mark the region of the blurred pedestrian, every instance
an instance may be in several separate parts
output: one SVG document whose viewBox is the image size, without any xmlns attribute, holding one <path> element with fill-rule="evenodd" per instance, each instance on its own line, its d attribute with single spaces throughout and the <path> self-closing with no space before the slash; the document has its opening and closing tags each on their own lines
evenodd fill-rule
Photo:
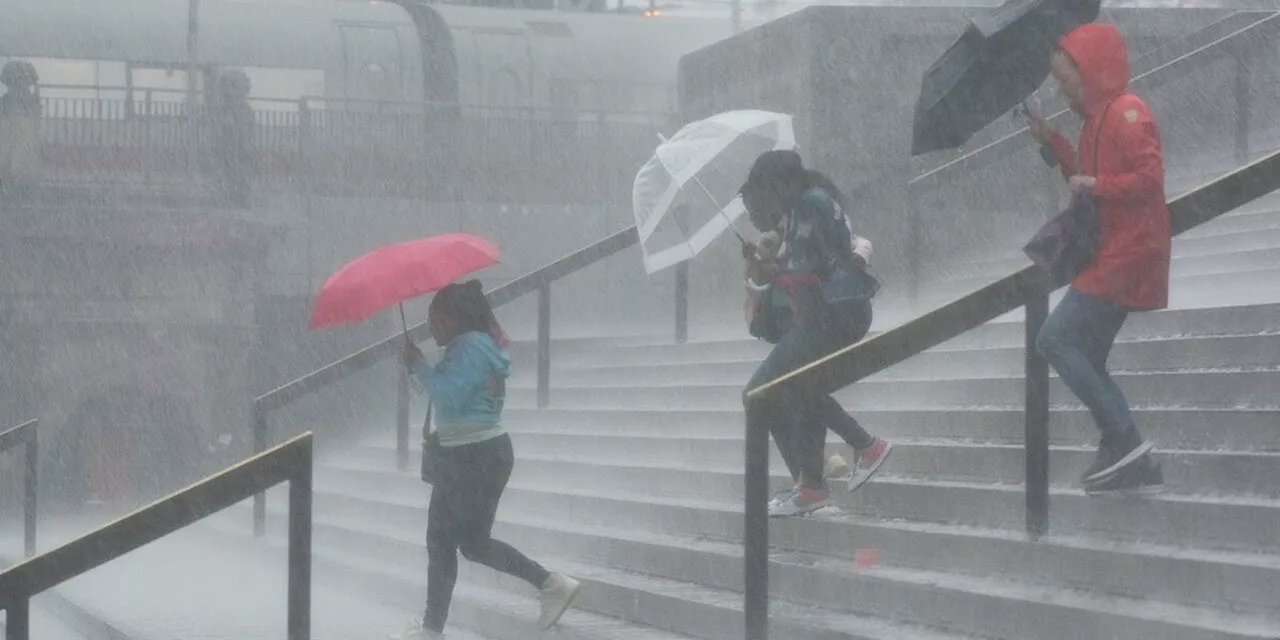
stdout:
<svg viewBox="0 0 1280 640">
<path fill-rule="evenodd" d="M 250 189 L 249 178 L 253 169 L 254 113 L 247 100 L 251 90 L 250 80 L 243 71 L 236 69 L 223 72 L 217 79 L 213 111 L 214 135 L 213 146 L 222 198 L 227 205 L 238 208 L 248 208 L 250 200 Z"/>
<path fill-rule="evenodd" d="M 39 79 L 34 66 L 28 61 L 17 60 L 6 63 L 0 71 L 0 84 L 5 85 L 6 91 L 0 98 L 0 193 L 11 196 L 30 186 L 37 178 L 41 162 L 40 124 L 41 108 L 39 98 L 36 92 Z"/>
</svg>

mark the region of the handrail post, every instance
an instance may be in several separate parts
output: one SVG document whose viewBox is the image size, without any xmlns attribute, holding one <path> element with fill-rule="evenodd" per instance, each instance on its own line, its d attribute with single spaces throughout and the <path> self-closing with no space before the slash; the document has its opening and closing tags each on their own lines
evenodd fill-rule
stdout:
<svg viewBox="0 0 1280 640">
<path fill-rule="evenodd" d="M 7 609 L 6 628 L 5 640 L 29 640 L 30 635 L 29 618 L 30 596 L 19 598 L 9 604 Z"/>
<path fill-rule="evenodd" d="M 311 592 L 312 504 L 313 450 L 309 444 L 304 463 L 298 465 L 289 481 L 288 595 L 288 640 L 310 640 Z"/>
<path fill-rule="evenodd" d="M 688 261 L 678 263 L 675 272 L 675 286 L 674 290 L 675 302 L 675 340 L 677 344 L 685 344 L 688 339 L 688 304 L 689 282 L 689 268 Z"/>
<path fill-rule="evenodd" d="M 1030 537 L 1034 540 L 1045 534 L 1048 528 L 1049 487 L 1048 478 L 1049 454 L 1048 430 L 1049 412 L 1049 365 L 1036 348 L 1036 339 L 1049 314 L 1049 298 L 1046 292 L 1034 294 L 1028 298 L 1025 309 L 1025 394 L 1026 529 Z"/>
<path fill-rule="evenodd" d="M 769 523 L 767 502 L 768 490 L 769 436 L 766 428 L 747 419 L 746 424 L 745 442 L 744 517 L 744 619 L 746 640 L 768 640 L 768 575 Z M 760 401 L 748 399 L 747 403 Z"/>
<path fill-rule="evenodd" d="M 549 404 L 550 350 L 550 329 L 551 317 L 550 294 L 550 282 L 544 279 L 538 285 L 537 367 L 537 408 L 546 408 Z"/>
<path fill-rule="evenodd" d="M 29 558 L 35 555 L 37 546 L 36 539 L 36 534 L 38 506 L 38 423 L 34 421 L 28 425 L 25 447 L 24 483 L 24 548 L 25 556 Z"/>
<path fill-rule="evenodd" d="M 267 412 L 265 406 L 259 402 L 254 403 L 254 424 L 253 428 L 254 448 L 253 455 L 261 454 L 267 448 Z M 261 537 L 265 535 L 265 520 L 266 516 L 265 491 L 254 494 L 253 515 L 254 537 Z"/>
<path fill-rule="evenodd" d="M 409 458 L 409 425 L 410 403 L 410 385 L 408 367 L 400 366 L 397 381 L 396 446 L 396 470 L 403 471 L 407 469 Z"/>
</svg>

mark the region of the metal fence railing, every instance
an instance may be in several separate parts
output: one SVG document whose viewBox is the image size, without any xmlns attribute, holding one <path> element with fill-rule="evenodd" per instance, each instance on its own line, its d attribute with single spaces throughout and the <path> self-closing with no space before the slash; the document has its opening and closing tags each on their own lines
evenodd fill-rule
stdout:
<svg viewBox="0 0 1280 640">
<path fill-rule="evenodd" d="M 669 119 L 665 113 L 574 111 L 537 108 L 495 108 L 443 103 L 383 102 L 311 98 L 292 101 L 251 98 L 246 104 L 251 117 L 198 102 L 195 113 L 172 92 L 100 87 L 88 97 L 61 95 L 41 98 L 39 118 L 0 122 L 0 127 L 37 127 L 40 151 L 33 159 L 39 182 L 191 182 L 215 188 L 231 165 L 247 173 L 252 191 L 308 190 L 323 194 L 409 196 L 448 200 L 522 202 L 531 204 L 594 203 L 615 200 L 628 193 L 634 169 L 645 160 Z"/>
</svg>

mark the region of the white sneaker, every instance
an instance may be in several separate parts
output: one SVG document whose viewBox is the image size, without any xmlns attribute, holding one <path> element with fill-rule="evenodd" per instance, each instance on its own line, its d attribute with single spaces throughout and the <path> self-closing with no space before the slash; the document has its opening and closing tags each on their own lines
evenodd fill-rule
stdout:
<svg viewBox="0 0 1280 640">
<path fill-rule="evenodd" d="M 539 627 L 545 630 L 556 624 L 567 609 L 573 602 L 581 588 L 581 582 L 559 573 L 555 573 L 550 575 L 541 589 L 541 615 L 539 619 Z"/>
<path fill-rule="evenodd" d="M 445 635 L 425 629 L 421 618 L 417 618 L 409 623 L 404 631 L 398 634 L 394 634 L 390 636 L 390 640 L 443 640 Z"/>
</svg>

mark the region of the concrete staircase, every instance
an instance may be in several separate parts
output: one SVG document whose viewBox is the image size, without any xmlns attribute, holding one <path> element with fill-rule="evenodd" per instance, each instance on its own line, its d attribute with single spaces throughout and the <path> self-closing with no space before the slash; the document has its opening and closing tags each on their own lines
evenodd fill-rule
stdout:
<svg viewBox="0 0 1280 640">
<path fill-rule="evenodd" d="M 1280 638 L 1280 418 L 1280 271 L 1280 196 L 1262 199 L 1176 241 L 1172 310 L 1131 317 L 1111 360 L 1146 437 L 1157 445 L 1168 488 L 1161 497 L 1089 498 L 1076 485 L 1096 446 L 1096 432 L 1087 413 L 1056 379 L 1052 381 L 1051 535 L 1031 543 L 1023 533 L 1023 326 L 1015 312 L 837 394 L 866 426 L 898 446 L 881 474 L 855 494 L 839 493 L 834 509 L 772 523 L 772 638 L 791 640 L 995 639 L 1002 640 L 1231 640 Z M 518 462 L 494 532 L 548 566 L 583 579 L 587 587 L 554 636 L 576 640 L 695 638 L 713 640 L 741 639 L 743 419 L 739 394 L 768 345 L 747 339 L 706 340 L 680 345 L 632 337 L 558 341 L 553 348 L 552 407 L 537 410 L 531 348 L 521 347 L 504 419 L 515 441 Z M 415 470 L 396 472 L 393 436 L 380 423 L 360 445 L 332 453 L 316 472 L 316 580 L 404 610 L 406 619 L 420 612 L 425 592 L 427 489 Z M 499 640 L 535 638 L 536 594 L 524 584 L 465 562 L 449 629 Z M 209 527 L 218 540 L 252 549 L 284 546 L 285 494 L 270 495 L 268 540 L 250 539 L 248 505 L 216 518 Z M 1026 263 L 1013 251 L 963 264 L 926 291 L 926 302 L 942 301 Z M 778 488 L 790 483 L 775 454 L 772 473 Z"/>
<path fill-rule="evenodd" d="M 871 430 L 896 442 L 898 448 L 876 481 L 815 516 L 773 522 L 773 637 L 789 639 L 997 638 L 1004 640 L 1256 639 L 1280 637 L 1280 476 L 1280 409 L 1272 391 L 1280 386 L 1280 305 L 1257 305 L 1169 311 L 1133 317 L 1112 359 L 1146 436 L 1159 447 L 1169 490 L 1161 497 L 1135 499 L 1085 497 L 1074 480 L 1090 460 L 1095 432 L 1086 412 L 1053 381 L 1051 536 L 1029 543 L 1023 533 L 1021 323 L 995 322 L 838 394 Z M 582 340 L 556 344 L 551 409 L 535 409 L 531 366 L 521 366 L 510 387 L 507 418 L 519 459 L 494 532 L 554 569 L 582 577 L 588 586 L 556 637 L 740 639 L 742 444 L 741 387 L 767 346 L 747 339 L 674 345 Z M 317 578 L 401 605 L 408 617 L 420 609 L 424 587 L 427 488 L 410 472 L 395 472 L 392 434 L 375 432 L 362 445 L 325 460 L 315 480 Z M 463 584 L 450 625 L 503 640 L 534 637 L 535 599 L 530 587 L 463 562 Z M 250 546 L 247 509 L 211 525 L 231 539 Z M 271 495 L 270 545 L 283 545 L 284 494 Z M 858 550 L 876 550 L 880 563 L 861 567 Z M 775 483 L 786 485 L 785 471 L 775 459 Z"/>
</svg>

